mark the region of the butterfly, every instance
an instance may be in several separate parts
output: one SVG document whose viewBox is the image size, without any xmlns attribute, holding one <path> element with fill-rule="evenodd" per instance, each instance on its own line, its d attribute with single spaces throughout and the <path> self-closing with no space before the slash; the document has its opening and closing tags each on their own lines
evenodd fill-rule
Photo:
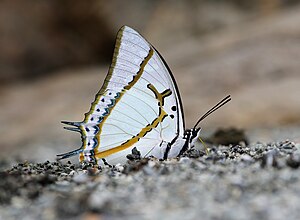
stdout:
<svg viewBox="0 0 300 220">
<path fill-rule="evenodd" d="M 64 159 L 79 154 L 79 158 L 82 163 L 84 161 L 96 163 L 111 164 L 124 163 L 128 154 L 135 148 L 140 152 L 142 157 L 152 156 L 161 159 L 173 158 L 179 156 L 187 150 L 192 148 L 195 144 L 200 135 L 201 128 L 197 126 L 204 118 L 231 100 L 230 96 L 226 97 L 202 116 L 192 129 L 185 129 L 184 115 L 182 103 L 177 85 L 174 77 L 164 59 L 156 49 L 135 30 L 127 26 L 123 26 L 118 32 L 116 39 L 115 47 L 112 60 L 108 73 L 100 90 L 96 95 L 95 99 L 91 106 L 90 110 L 86 113 L 83 122 L 73 122 L 61 121 L 70 127 L 63 127 L 68 130 L 81 133 L 82 144 L 80 148 L 70 152 L 58 155 L 59 159 Z"/>
</svg>

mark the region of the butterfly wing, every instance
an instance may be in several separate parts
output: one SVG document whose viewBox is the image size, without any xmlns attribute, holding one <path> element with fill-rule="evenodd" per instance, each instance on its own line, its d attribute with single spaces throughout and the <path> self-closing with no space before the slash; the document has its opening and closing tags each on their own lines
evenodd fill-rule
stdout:
<svg viewBox="0 0 300 220">
<path fill-rule="evenodd" d="M 103 85 L 99 92 L 98 92 L 89 112 L 85 114 L 84 122 L 69 124 L 78 127 L 82 135 L 83 144 L 80 149 L 71 153 L 80 153 L 80 161 L 84 160 L 91 161 L 105 158 L 108 163 L 113 164 L 126 161 L 126 156 L 135 147 L 141 152 L 142 156 L 148 156 L 152 155 L 158 158 L 162 158 L 167 157 L 168 152 L 178 138 L 183 136 L 184 130 L 184 123 L 182 105 L 178 89 L 174 79 L 164 60 L 151 44 L 148 43 L 141 35 L 131 28 L 124 26 L 118 32 L 112 63 Z"/>
</svg>

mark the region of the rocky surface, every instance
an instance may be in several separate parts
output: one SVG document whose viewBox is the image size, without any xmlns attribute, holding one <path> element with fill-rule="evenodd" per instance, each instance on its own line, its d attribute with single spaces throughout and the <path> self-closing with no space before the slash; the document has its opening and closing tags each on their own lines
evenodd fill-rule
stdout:
<svg viewBox="0 0 300 220">
<path fill-rule="evenodd" d="M 189 151 L 182 158 L 159 161 L 153 158 L 141 159 L 132 155 L 125 165 L 117 165 L 113 167 L 99 167 L 89 164 L 80 165 L 69 162 L 63 164 L 56 162 L 32 163 L 26 162 L 20 163 L 5 171 L 1 171 L 0 186 L 0 219 L 107 219 L 216 219 L 299 219 L 300 197 L 300 145 L 289 141 L 284 141 L 265 144 L 261 143 L 247 145 L 243 144 L 232 146 L 211 146 L 208 154 L 196 149 Z"/>
</svg>

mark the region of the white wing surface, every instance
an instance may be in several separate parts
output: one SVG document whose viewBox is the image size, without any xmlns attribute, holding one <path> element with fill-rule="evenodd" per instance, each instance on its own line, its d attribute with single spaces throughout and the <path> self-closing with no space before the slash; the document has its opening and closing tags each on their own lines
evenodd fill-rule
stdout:
<svg viewBox="0 0 300 220">
<path fill-rule="evenodd" d="M 81 131 L 83 144 L 80 149 L 60 156 L 66 157 L 73 154 L 80 153 L 80 160 L 91 161 L 100 159 L 111 164 L 121 163 L 126 160 L 126 156 L 135 147 L 141 152 L 142 156 L 154 156 L 158 158 L 165 158 L 172 147 L 179 147 L 174 144 L 179 137 L 183 137 L 184 129 L 184 122 L 181 101 L 175 80 L 163 59 L 153 46 L 146 41 L 141 35 L 131 28 L 124 26 L 118 32 L 112 63 L 103 85 L 92 104 L 90 111 L 86 114 L 83 122 L 76 123 L 64 122 L 79 128 L 71 129 Z"/>
</svg>

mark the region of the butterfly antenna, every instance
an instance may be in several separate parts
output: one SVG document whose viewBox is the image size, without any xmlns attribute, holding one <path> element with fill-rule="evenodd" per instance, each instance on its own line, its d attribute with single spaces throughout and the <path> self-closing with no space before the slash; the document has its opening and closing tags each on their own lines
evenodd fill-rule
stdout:
<svg viewBox="0 0 300 220">
<path fill-rule="evenodd" d="M 200 122 L 210 115 L 211 114 L 223 106 L 231 100 L 231 96 L 229 95 L 228 95 L 209 110 L 198 120 L 193 129 L 197 129 L 196 128 Z"/>
</svg>

